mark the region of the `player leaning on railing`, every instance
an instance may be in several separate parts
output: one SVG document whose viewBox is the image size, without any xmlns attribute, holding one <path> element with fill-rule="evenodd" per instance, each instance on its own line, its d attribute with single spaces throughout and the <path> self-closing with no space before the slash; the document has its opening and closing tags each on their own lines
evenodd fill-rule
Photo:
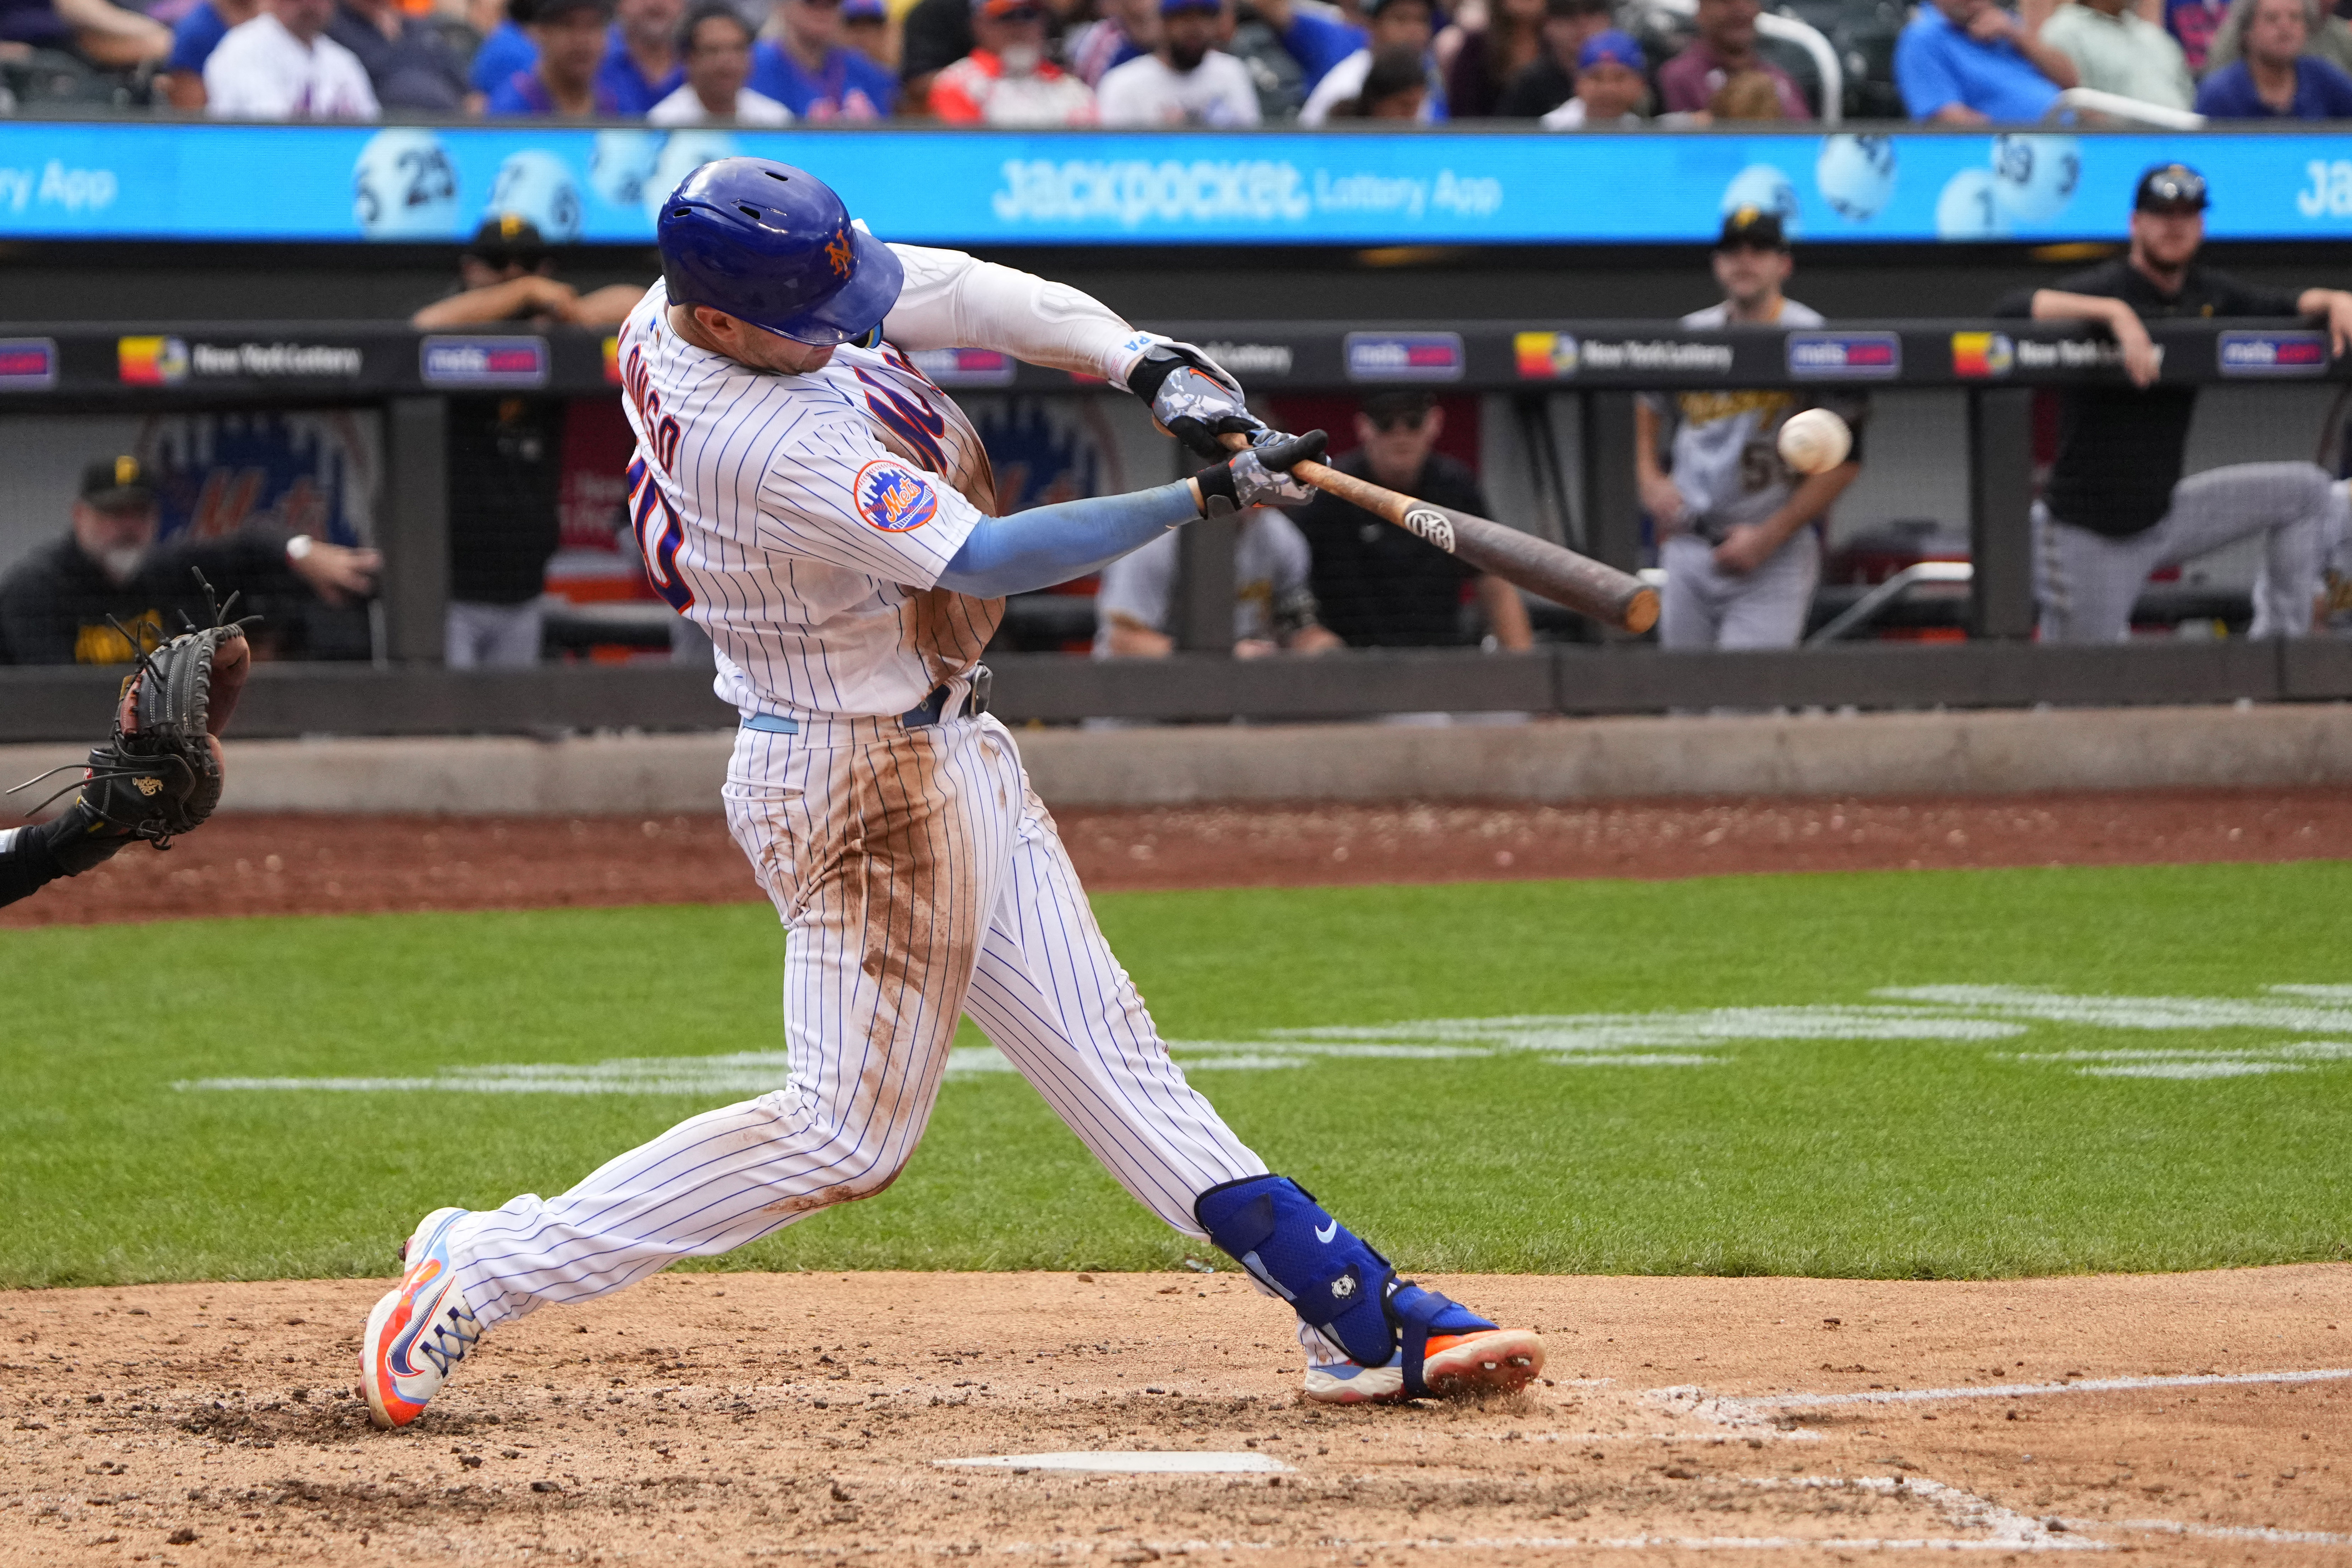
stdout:
<svg viewBox="0 0 2352 1568">
<path fill-rule="evenodd" d="M 2147 170 L 2136 189 L 2129 255 L 2005 299 L 1995 313 L 2048 321 L 2086 321 L 2106 326 L 2119 345 L 2131 387 L 2082 386 L 2061 389 L 2059 450 L 2032 520 L 2041 638 L 2052 642 L 2118 642 L 2128 638 L 2132 608 L 2151 572 L 2257 533 L 2264 538 L 2263 560 L 2253 591 L 2252 636 L 2299 636 L 2311 631 L 2323 566 L 2352 521 L 2345 488 L 2313 462 L 2234 464 L 2180 478 L 2197 386 L 2158 384 L 2161 361 L 2144 320 L 2299 316 L 2324 321 L 2336 356 L 2352 351 L 2352 292 L 2316 287 L 2293 293 L 2252 287 L 2198 264 L 2209 197 L 2205 180 L 2191 168 L 2174 163 Z"/>
<path fill-rule="evenodd" d="M 629 505 L 655 586 L 714 640 L 720 691 L 743 715 L 724 794 L 730 827 L 789 929 L 784 994 L 791 1073 L 773 1092 L 692 1118 L 549 1200 L 527 1194 L 493 1211 L 433 1210 L 406 1241 L 404 1279 L 375 1305 L 361 1344 L 362 1383 L 379 1426 L 409 1424 L 484 1332 L 544 1305 L 593 1300 L 688 1257 L 728 1252 L 822 1208 L 883 1192 L 909 1158 L 931 1113 L 961 1016 L 970 1015 L 1134 1198 L 1182 1235 L 1211 1239 L 1298 1311 L 1309 1399 L 1348 1402 L 1524 1385 L 1541 1368 L 1542 1344 L 1412 1284 L 1239 1140 L 1171 1061 L 1143 1002 L 1097 926 L 1054 823 L 1031 788 L 1012 733 L 987 714 L 982 648 L 1003 616 L 1002 595 L 1067 581 L 1200 516 L 1307 494 L 1287 470 L 1323 441 L 1267 431 L 1246 413 L 1239 384 L 1196 350 L 1141 332 L 1078 290 L 955 252 L 883 245 L 856 227 L 833 191 L 800 169 L 738 157 L 698 169 L 660 207 L 664 274 L 620 331 L 625 402 L 638 441 Z M 1179 483 L 997 516 L 993 478 L 977 433 L 908 353 L 971 346 L 1108 380 L 1148 401 L 1158 422 L 1219 460 Z M 1217 434 L 1249 434 L 1255 447 L 1226 457 Z"/>
</svg>

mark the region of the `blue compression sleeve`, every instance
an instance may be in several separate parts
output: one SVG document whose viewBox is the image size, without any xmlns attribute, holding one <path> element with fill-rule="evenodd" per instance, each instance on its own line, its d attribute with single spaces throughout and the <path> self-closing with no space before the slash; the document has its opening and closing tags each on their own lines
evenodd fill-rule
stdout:
<svg viewBox="0 0 2352 1568">
<path fill-rule="evenodd" d="M 1181 481 L 1152 489 L 1073 500 L 980 521 L 939 577 L 940 585 L 978 597 L 995 597 L 1048 587 L 1087 574 L 1144 544 L 1169 529 L 1200 516 L 1189 482 Z"/>
</svg>

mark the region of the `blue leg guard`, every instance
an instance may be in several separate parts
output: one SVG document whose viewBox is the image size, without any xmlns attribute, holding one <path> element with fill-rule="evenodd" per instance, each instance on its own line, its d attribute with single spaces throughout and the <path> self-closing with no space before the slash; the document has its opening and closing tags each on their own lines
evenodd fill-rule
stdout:
<svg viewBox="0 0 2352 1568">
<path fill-rule="evenodd" d="M 1307 1193 L 1288 1178 L 1266 1174 L 1213 1187 L 1195 1200 L 1194 1213 L 1213 1241 L 1363 1367 L 1401 1364 L 1407 1395 L 1428 1395 L 1421 1376 L 1430 1337 L 1473 1332 L 1497 1327 L 1440 1294 L 1398 1279 L 1387 1259 L 1327 1214 Z"/>
</svg>

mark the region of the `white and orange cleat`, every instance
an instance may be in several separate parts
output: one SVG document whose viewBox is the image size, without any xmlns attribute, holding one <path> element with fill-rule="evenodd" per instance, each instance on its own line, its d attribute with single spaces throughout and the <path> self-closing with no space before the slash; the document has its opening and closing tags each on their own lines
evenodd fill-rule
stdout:
<svg viewBox="0 0 2352 1568">
<path fill-rule="evenodd" d="M 481 1327 L 457 1290 L 446 1246 L 451 1223 L 468 1211 L 446 1206 L 425 1216 L 402 1248 L 405 1271 L 400 1284 L 381 1299 L 370 1313 L 361 1349 L 361 1380 L 374 1426 L 387 1429 L 404 1426 L 417 1419 L 449 1373 L 480 1338 Z"/>
<path fill-rule="evenodd" d="M 1417 1336 L 1407 1322 L 1398 1349 L 1383 1365 L 1369 1366 L 1349 1359 L 1308 1365 L 1302 1394 L 1309 1402 L 1324 1404 L 1386 1403 L 1424 1397 L 1454 1398 L 1514 1392 L 1538 1378 L 1545 1363 L 1545 1351 L 1539 1337 L 1530 1331 L 1487 1326 Z M 1443 1303 L 1443 1313 L 1484 1322 L 1434 1292 L 1419 1292 L 1424 1302 Z M 1408 1370 L 1408 1357 L 1417 1357 L 1418 1367 Z"/>
</svg>

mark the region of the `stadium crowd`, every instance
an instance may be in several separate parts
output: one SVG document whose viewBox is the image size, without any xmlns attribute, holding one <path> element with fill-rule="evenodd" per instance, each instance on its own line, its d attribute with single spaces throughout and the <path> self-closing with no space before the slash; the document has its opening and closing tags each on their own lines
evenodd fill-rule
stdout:
<svg viewBox="0 0 2352 1568">
<path fill-rule="evenodd" d="M 918 120 L 1011 126 L 1238 126 L 1341 120 L 1536 121 L 1556 130 L 1816 118 L 1823 84 L 1803 47 L 1759 33 L 1759 0 L 0 0 L 0 91 L 25 111 L 48 101 L 152 105 L 237 119 L 359 121 L 420 115 L 642 119 L 657 125 Z M 2018 123 L 2042 121 L 2063 89 L 2079 87 L 2213 119 L 2352 119 L 2352 26 L 2317 0 L 1917 0 L 1906 17 L 1874 0 L 1811 0 L 1779 10 L 1813 25 L 1846 61 L 1845 118 Z"/>
</svg>

